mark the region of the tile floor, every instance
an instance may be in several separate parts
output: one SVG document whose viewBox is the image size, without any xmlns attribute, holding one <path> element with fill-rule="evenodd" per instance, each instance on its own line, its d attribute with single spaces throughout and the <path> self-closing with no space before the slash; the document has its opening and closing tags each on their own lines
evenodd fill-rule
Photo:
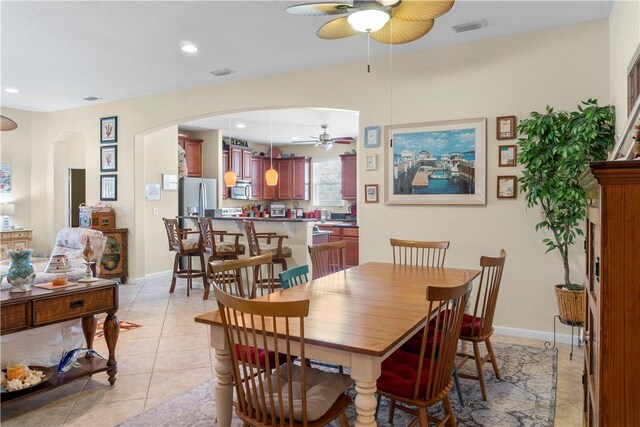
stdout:
<svg viewBox="0 0 640 427">
<path fill-rule="evenodd" d="M 197 289 L 187 298 L 184 282 L 179 283 L 173 296 L 168 293 L 168 278 L 157 277 L 140 284 L 125 284 L 120 286 L 120 309 L 118 315 L 119 319 L 143 325 L 142 327 L 121 333 L 117 345 L 118 374 L 115 386 L 109 386 L 106 374 L 96 374 L 91 379 L 81 380 L 25 401 L 2 407 L 2 427 L 21 426 L 83 426 L 106 427 L 114 426 L 179 394 L 213 376 L 213 350 L 209 348 L 207 327 L 193 322 L 194 315 L 217 309 L 215 301 L 202 301 L 202 289 Z M 569 360 L 569 345 L 560 345 L 558 364 L 558 381 L 555 426 L 581 426 L 582 396 L 582 350 L 575 351 L 573 361 Z M 542 341 L 501 336 L 495 336 L 495 342 L 509 342 L 542 347 Z M 103 339 L 98 339 L 94 346 L 101 355 L 109 354 Z"/>
</svg>

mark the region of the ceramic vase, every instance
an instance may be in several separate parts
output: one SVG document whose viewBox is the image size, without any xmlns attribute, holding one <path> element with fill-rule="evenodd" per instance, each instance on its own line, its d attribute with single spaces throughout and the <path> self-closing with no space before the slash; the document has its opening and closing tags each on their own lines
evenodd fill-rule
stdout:
<svg viewBox="0 0 640 427">
<path fill-rule="evenodd" d="M 34 249 L 18 249 L 16 250 L 8 250 L 7 254 L 10 260 L 10 264 L 7 273 L 7 281 L 12 285 L 10 292 L 27 292 L 31 290 L 31 284 L 34 280 L 36 276 L 31 263 L 31 255 Z"/>
</svg>

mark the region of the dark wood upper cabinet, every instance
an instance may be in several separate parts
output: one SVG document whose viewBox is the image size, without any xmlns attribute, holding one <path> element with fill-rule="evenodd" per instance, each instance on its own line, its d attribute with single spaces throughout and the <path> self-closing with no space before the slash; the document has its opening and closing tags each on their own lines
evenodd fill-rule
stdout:
<svg viewBox="0 0 640 427">
<path fill-rule="evenodd" d="M 252 152 L 249 148 L 242 151 L 242 172 L 239 179 L 246 180 L 252 180 L 252 156 L 253 158 Z"/>
<path fill-rule="evenodd" d="M 190 138 L 184 135 L 178 135 L 178 142 L 185 151 L 185 156 L 187 164 L 187 177 L 202 177 L 202 146 L 203 140 L 199 139 Z"/>
<path fill-rule="evenodd" d="M 288 159 L 278 160 L 278 191 L 277 195 L 279 200 L 289 200 L 293 199 L 293 188 L 292 181 L 293 175 L 292 173 L 293 169 L 292 165 L 292 161 Z"/>
<path fill-rule="evenodd" d="M 229 172 L 229 154 L 228 150 L 223 150 L 222 159 L 222 166 L 223 170 L 221 175 L 223 184 L 222 187 L 223 188 L 222 193 L 222 198 L 226 200 L 229 196 L 229 191 L 228 187 L 225 186 L 224 181 L 224 175 L 228 170 Z"/>
<path fill-rule="evenodd" d="M 263 190 L 264 184 L 264 174 L 265 170 L 264 165 L 264 157 L 252 156 L 250 161 L 251 177 L 252 199 L 263 199 L 264 194 Z"/>
<path fill-rule="evenodd" d="M 342 199 L 347 200 L 356 200 L 357 196 L 357 184 L 356 161 L 357 156 L 354 154 L 347 154 L 343 155 L 340 155 L 341 159 L 342 173 L 341 172 L 342 184 Z"/>
<path fill-rule="evenodd" d="M 295 158 L 291 161 L 293 165 L 293 172 L 292 177 L 293 183 L 293 200 L 310 200 L 310 168 L 311 158 L 302 157 L 300 158 Z"/>
</svg>

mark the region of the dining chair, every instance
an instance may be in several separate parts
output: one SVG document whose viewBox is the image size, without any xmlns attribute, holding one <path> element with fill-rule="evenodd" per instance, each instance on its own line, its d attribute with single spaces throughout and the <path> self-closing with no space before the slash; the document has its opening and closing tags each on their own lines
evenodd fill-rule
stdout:
<svg viewBox="0 0 640 427">
<path fill-rule="evenodd" d="M 244 255 L 245 251 L 245 246 L 239 243 L 239 239 L 243 235 L 240 233 L 232 233 L 224 231 L 217 231 L 213 229 L 213 220 L 209 217 L 198 217 L 198 222 L 202 247 L 204 252 L 209 255 L 207 265 L 214 260 L 238 259 L 239 255 Z"/>
<path fill-rule="evenodd" d="M 490 340 L 493 333 L 493 320 L 506 256 L 506 252 L 503 248 L 498 257 L 481 256 L 480 263 L 482 268 L 479 282 L 474 292 L 476 297 L 472 314 L 465 314 L 462 321 L 460 340 L 473 343 L 473 354 L 462 353 L 457 354 L 463 358 L 457 365 L 458 372 L 468 360 L 473 359 L 476 365 L 477 375 L 473 375 L 459 372 L 460 378 L 474 379 L 479 381 L 483 400 L 487 400 L 483 366 L 487 361 L 491 362 L 496 378 L 500 380 L 500 375 L 496 360 L 495 353 Z M 479 344 L 484 341 L 488 354 L 482 359 Z"/>
<path fill-rule="evenodd" d="M 345 269 L 346 259 L 346 243 L 343 239 L 339 241 L 319 244 L 308 247 L 312 265 L 312 276 L 314 280 Z"/>
<path fill-rule="evenodd" d="M 399 349 L 382 362 L 381 374 L 377 381 L 378 394 L 390 398 L 389 421 L 391 423 L 397 408 L 416 415 L 420 426 L 427 426 L 429 421 L 435 421 L 439 426 L 444 425 L 456 426 L 456 419 L 449 398 L 449 392 L 453 385 L 452 371 L 455 360 L 458 340 L 464 309 L 470 288 L 468 273 L 465 273 L 464 283 L 454 287 L 441 287 L 427 286 L 426 297 L 428 307 L 427 316 L 434 314 L 435 336 L 440 337 L 428 344 L 430 322 L 425 325 L 419 355 Z M 440 421 L 426 413 L 426 408 L 440 402 L 444 405 L 444 417 Z"/>
<path fill-rule="evenodd" d="M 187 281 L 187 297 L 192 289 L 192 280 L 199 277 L 203 278 L 205 293 L 208 293 L 208 287 L 206 283 L 206 275 L 204 258 L 201 247 L 199 237 L 188 237 L 193 234 L 199 235 L 199 231 L 193 231 L 179 228 L 178 218 L 163 218 L 168 239 L 169 246 L 169 250 L 175 252 L 174 264 L 170 289 L 170 293 L 174 292 L 177 278 L 185 278 Z M 194 270 L 192 263 L 192 257 L 198 257 L 200 260 L 201 270 Z M 186 269 L 180 269 L 180 261 L 183 257 L 187 259 L 187 264 Z"/>
<path fill-rule="evenodd" d="M 267 357 L 263 365 L 259 359 L 246 358 L 236 352 L 230 352 L 233 380 L 236 392 L 234 405 L 236 413 L 245 426 L 300 426 L 315 427 L 323 426 L 338 418 L 342 427 L 349 426 L 345 411 L 352 400 L 344 393 L 353 381 L 344 374 L 324 372 L 307 366 L 303 363 L 299 366 L 292 362 L 297 355 L 305 361 L 305 346 L 304 325 L 309 313 L 309 300 L 275 302 L 246 300 L 228 294 L 216 285 L 214 290 L 228 347 L 259 348 L 264 351 L 284 354 L 287 362 L 275 366 Z M 264 372 L 254 376 L 255 371 Z M 272 340 L 277 335 L 280 340 Z"/>
<path fill-rule="evenodd" d="M 446 253 L 450 243 L 449 241 L 418 241 L 390 238 L 390 242 L 393 252 L 393 260 L 394 264 L 438 267 L 444 267 Z"/>
<path fill-rule="evenodd" d="M 226 292 L 244 298 L 252 299 L 257 296 L 256 278 L 259 283 L 263 281 L 266 283 L 273 282 L 270 275 L 272 272 L 271 266 L 272 258 L 272 254 L 265 254 L 258 256 L 245 258 L 236 260 L 218 261 L 212 261 L 209 263 L 208 282 L 212 285 L 216 285 Z M 205 299 L 208 299 L 209 293 L 209 286 L 205 287 Z M 262 291 L 266 290 L 270 293 L 274 288 L 261 288 Z"/>
<path fill-rule="evenodd" d="M 292 257 L 292 251 L 290 247 L 283 244 L 284 239 L 289 237 L 285 235 L 279 235 L 273 232 L 257 233 L 254 226 L 254 221 L 244 220 L 243 223 L 248 243 L 250 257 L 253 257 L 269 253 L 272 254 L 271 277 L 272 281 L 269 283 L 257 282 L 257 288 L 266 287 L 271 288 L 280 286 L 279 279 L 275 284 L 274 264 L 279 264 L 281 267 L 281 271 L 287 270 L 287 258 Z"/>
<path fill-rule="evenodd" d="M 302 265 L 280 272 L 279 277 L 283 289 L 287 289 L 291 287 L 296 286 L 307 283 L 308 281 L 309 268 L 308 265 Z"/>
</svg>

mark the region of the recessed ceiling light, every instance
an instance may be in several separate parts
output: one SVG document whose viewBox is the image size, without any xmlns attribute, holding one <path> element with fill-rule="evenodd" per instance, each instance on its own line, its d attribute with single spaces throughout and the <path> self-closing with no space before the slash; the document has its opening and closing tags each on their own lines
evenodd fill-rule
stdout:
<svg viewBox="0 0 640 427">
<path fill-rule="evenodd" d="M 453 25 L 452 28 L 454 32 L 459 33 L 476 30 L 482 28 L 484 25 L 482 21 L 471 21 L 473 22 L 462 23 L 464 24 Z"/>
<path fill-rule="evenodd" d="M 92 102 L 93 101 L 99 100 L 100 98 L 93 96 L 88 96 L 90 97 L 83 98 L 83 100 Z"/>
<path fill-rule="evenodd" d="M 296 136 L 295 136 L 291 138 L 293 139 L 291 140 L 297 140 L 300 138 Z"/>
<path fill-rule="evenodd" d="M 237 128 L 242 129 L 246 128 L 246 124 L 242 123 L 237 123 L 236 126 Z"/>
<path fill-rule="evenodd" d="M 227 68 L 221 68 L 223 69 L 219 69 L 209 72 L 215 76 L 221 76 L 228 75 L 234 73 L 234 71 Z"/>
<path fill-rule="evenodd" d="M 195 45 L 188 43 L 186 44 L 184 44 L 181 48 L 181 50 L 187 53 L 195 53 L 199 50 L 198 49 Z"/>
<path fill-rule="evenodd" d="M 4 90 L 8 93 L 12 93 L 14 94 L 20 92 L 17 89 L 9 87 Z"/>
</svg>

